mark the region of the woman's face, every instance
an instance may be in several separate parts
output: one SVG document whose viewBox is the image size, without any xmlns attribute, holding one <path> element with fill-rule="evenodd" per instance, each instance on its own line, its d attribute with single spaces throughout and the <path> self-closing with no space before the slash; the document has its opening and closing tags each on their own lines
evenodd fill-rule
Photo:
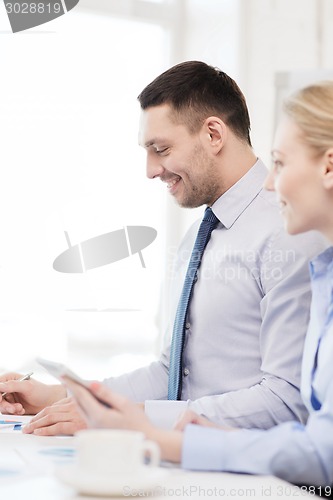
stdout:
<svg viewBox="0 0 333 500">
<path fill-rule="evenodd" d="M 332 211 L 332 195 L 324 188 L 323 179 L 325 168 L 325 155 L 318 158 L 310 147 L 304 143 L 301 130 L 296 123 L 286 116 L 281 122 L 276 132 L 272 154 L 273 167 L 265 182 L 265 188 L 276 191 L 285 224 L 286 229 L 291 235 L 311 230 L 318 230 L 325 233 L 324 228 L 325 224 L 332 224 L 331 218 L 327 221 L 327 211 Z"/>
</svg>

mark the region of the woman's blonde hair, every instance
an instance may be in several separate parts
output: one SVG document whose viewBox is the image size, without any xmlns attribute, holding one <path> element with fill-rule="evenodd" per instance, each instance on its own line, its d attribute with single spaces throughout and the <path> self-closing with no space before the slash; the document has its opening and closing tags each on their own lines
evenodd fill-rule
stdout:
<svg viewBox="0 0 333 500">
<path fill-rule="evenodd" d="M 303 140 L 314 152 L 316 156 L 320 156 L 333 146 L 333 81 L 323 81 L 308 86 L 298 91 L 285 101 L 283 109 L 286 115 L 290 117 L 299 127 L 303 133 Z"/>
</svg>

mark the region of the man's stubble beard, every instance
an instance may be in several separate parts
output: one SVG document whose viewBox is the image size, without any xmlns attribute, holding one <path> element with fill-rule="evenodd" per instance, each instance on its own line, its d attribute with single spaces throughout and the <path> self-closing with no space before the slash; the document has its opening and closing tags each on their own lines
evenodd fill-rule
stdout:
<svg viewBox="0 0 333 500">
<path fill-rule="evenodd" d="M 191 158 L 188 163 L 190 165 L 195 167 L 196 176 L 195 180 L 188 189 L 187 194 L 185 183 L 184 186 L 185 193 L 183 199 L 179 201 L 177 199 L 179 205 L 184 208 L 196 208 L 205 205 L 212 205 L 220 195 L 220 188 L 218 180 L 216 162 L 207 156 L 202 147 L 196 147 Z M 197 174 L 201 169 L 205 169 L 201 176 Z"/>
</svg>

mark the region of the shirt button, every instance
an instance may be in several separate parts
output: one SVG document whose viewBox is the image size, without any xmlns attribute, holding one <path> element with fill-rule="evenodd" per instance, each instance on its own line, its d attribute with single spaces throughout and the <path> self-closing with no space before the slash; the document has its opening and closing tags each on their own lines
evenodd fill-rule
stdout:
<svg viewBox="0 0 333 500">
<path fill-rule="evenodd" d="M 186 322 L 185 327 L 185 329 L 188 329 L 186 330 L 190 329 L 191 325 L 189 322 Z"/>
<path fill-rule="evenodd" d="M 185 372 L 183 372 L 185 377 L 189 375 L 190 372 L 188 368 L 185 368 L 184 371 Z"/>
</svg>

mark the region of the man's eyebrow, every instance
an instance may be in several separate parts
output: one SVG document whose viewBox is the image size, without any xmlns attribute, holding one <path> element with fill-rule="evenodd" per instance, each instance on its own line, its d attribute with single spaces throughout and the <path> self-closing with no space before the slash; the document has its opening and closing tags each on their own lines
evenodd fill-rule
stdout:
<svg viewBox="0 0 333 500">
<path fill-rule="evenodd" d="M 149 147 L 155 144 L 157 144 L 162 142 L 164 141 L 160 138 L 156 137 L 148 141 L 144 144 L 144 147 L 148 148 Z"/>
</svg>

